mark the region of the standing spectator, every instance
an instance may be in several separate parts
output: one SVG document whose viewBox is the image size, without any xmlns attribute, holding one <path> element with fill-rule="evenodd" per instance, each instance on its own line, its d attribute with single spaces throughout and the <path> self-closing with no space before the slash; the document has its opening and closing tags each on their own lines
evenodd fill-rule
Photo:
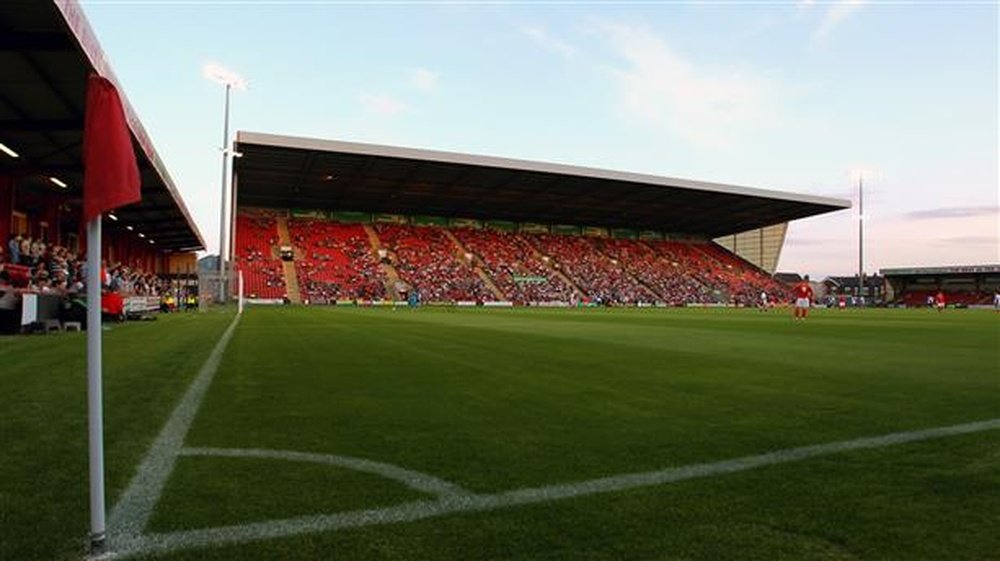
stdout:
<svg viewBox="0 0 1000 561">
<path fill-rule="evenodd" d="M 21 240 L 20 235 L 11 235 L 8 244 L 8 251 L 10 258 L 10 263 L 16 265 L 20 264 L 21 256 L 20 250 Z"/>
<path fill-rule="evenodd" d="M 20 264 L 25 265 L 32 265 L 31 260 L 31 251 L 32 239 L 26 236 L 24 237 L 18 236 L 19 246 Z"/>
</svg>

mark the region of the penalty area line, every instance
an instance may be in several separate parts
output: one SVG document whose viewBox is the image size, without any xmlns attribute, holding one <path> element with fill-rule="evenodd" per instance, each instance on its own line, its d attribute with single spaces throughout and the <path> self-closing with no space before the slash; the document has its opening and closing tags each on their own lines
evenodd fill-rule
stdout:
<svg viewBox="0 0 1000 561">
<path fill-rule="evenodd" d="M 298 517 L 222 527 L 143 535 L 127 549 L 118 551 L 118 557 L 199 547 L 233 544 L 350 528 L 408 522 L 462 512 L 481 512 L 523 505 L 546 503 L 566 499 L 672 483 L 699 478 L 706 478 L 858 450 L 875 449 L 903 444 L 1000 429 L 1000 418 L 983 421 L 792 448 L 714 462 L 702 463 L 653 471 L 624 474 L 576 482 L 514 490 L 493 494 L 457 495 L 443 496 L 435 500 L 420 500 L 387 507 L 330 514 Z"/>
</svg>

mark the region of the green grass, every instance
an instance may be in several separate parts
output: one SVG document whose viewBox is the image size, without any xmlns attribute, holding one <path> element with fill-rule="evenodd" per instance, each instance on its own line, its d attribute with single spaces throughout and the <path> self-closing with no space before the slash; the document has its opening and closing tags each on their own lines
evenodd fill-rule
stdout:
<svg viewBox="0 0 1000 561">
<path fill-rule="evenodd" d="M 89 525 L 86 399 L 85 333 L 65 333 L 60 335 L 0 337 L 0 531 L 0 560 L 77 559 L 83 550 Z M 142 456 L 233 315 L 229 313 L 192 314 L 166 316 L 157 321 L 115 325 L 104 333 L 104 383 L 106 471 L 109 507 L 128 482 Z"/>
<path fill-rule="evenodd" d="M 276 449 L 360 457 L 422 471 L 483 494 L 731 458 L 778 449 L 1000 417 L 1000 315 L 984 311 L 816 310 L 807 322 L 793 322 L 787 313 L 743 310 L 536 310 L 253 308 L 243 317 L 185 443 L 190 446 Z M 1000 430 L 874 450 L 859 451 L 717 477 L 488 512 L 455 514 L 411 523 L 368 527 L 162 555 L 164 559 L 291 559 L 336 557 L 354 559 L 997 559 L 1000 541 L 994 534 L 1000 514 Z M 0 405 L 5 457 L 0 469 L 0 559 L 45 559 L 79 552 L 86 529 L 86 464 L 82 336 L 0 339 L 3 388 Z M 174 531 L 397 504 L 417 497 L 416 492 L 366 473 L 274 460 L 182 457 L 149 524 L 151 531 Z M 108 362 L 106 391 L 110 505 L 221 332 L 228 315 L 167 317 L 156 323 L 125 326 L 108 333 L 107 348 L 124 352 Z"/>
</svg>

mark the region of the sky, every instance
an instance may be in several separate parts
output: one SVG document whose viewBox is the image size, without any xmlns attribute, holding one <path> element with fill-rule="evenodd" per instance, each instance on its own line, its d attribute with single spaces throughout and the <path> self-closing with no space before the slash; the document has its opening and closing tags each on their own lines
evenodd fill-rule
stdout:
<svg viewBox="0 0 1000 561">
<path fill-rule="evenodd" d="M 218 248 L 224 87 L 204 77 L 206 65 L 222 66 L 247 80 L 247 89 L 233 93 L 231 110 L 232 130 L 365 142 L 544 161 L 726 183 L 851 200 L 855 208 L 792 222 L 777 270 L 822 276 L 855 274 L 858 268 L 857 184 L 861 176 L 865 186 L 865 271 L 894 267 L 998 263 L 998 5 L 994 2 L 878 2 L 865 0 L 764 2 L 307 2 L 89 1 L 81 3 L 126 95 L 138 113 L 213 254 Z"/>
</svg>

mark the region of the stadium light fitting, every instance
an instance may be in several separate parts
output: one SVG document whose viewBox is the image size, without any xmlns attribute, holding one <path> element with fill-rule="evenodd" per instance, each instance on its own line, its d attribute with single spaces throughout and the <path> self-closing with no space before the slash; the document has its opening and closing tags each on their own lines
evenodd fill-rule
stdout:
<svg viewBox="0 0 1000 561">
<path fill-rule="evenodd" d="M 111 213 L 109 213 L 107 217 L 113 221 L 117 221 L 119 220 L 117 216 L 115 214 Z"/>
<path fill-rule="evenodd" d="M 155 241 L 151 239 L 148 240 L 149 244 L 155 244 Z"/>
<path fill-rule="evenodd" d="M 204 77 L 219 84 L 232 87 L 236 89 L 243 90 L 247 90 L 247 82 L 244 78 L 234 71 L 212 62 L 204 64 L 202 73 Z"/>
<path fill-rule="evenodd" d="M 58 186 L 61 188 L 65 189 L 69 186 L 67 184 L 58 178 L 53 176 L 48 176 L 49 181 Z"/>
<path fill-rule="evenodd" d="M 145 238 L 145 236 L 142 232 L 138 233 L 138 237 L 141 238 Z"/>
<path fill-rule="evenodd" d="M 19 154 L 9 147 L 3 143 L 0 143 L 0 150 L 12 158 L 19 158 Z"/>
<path fill-rule="evenodd" d="M 125 228 L 129 231 L 133 231 L 133 226 L 129 225 L 126 225 Z"/>
</svg>

